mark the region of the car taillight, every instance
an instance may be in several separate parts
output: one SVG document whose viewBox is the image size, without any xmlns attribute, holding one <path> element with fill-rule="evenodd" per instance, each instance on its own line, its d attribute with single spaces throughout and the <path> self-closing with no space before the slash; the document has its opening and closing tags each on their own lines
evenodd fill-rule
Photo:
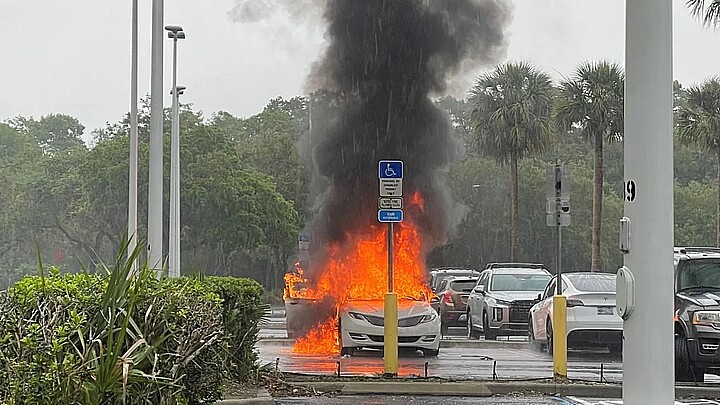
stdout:
<svg viewBox="0 0 720 405">
<path fill-rule="evenodd" d="M 447 304 L 453 304 L 453 300 L 451 295 L 448 293 L 447 292 L 444 296 L 444 302 Z"/>
<path fill-rule="evenodd" d="M 570 308 L 573 307 L 580 306 L 584 306 L 584 304 L 583 302 L 579 300 L 575 300 L 571 299 L 572 300 L 567 300 L 566 307 Z"/>
</svg>

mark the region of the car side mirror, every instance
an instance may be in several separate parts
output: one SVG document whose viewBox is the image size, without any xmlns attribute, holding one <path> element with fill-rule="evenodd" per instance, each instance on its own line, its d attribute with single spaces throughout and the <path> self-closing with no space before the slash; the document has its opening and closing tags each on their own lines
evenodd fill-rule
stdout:
<svg viewBox="0 0 720 405">
<path fill-rule="evenodd" d="M 476 293 L 480 294 L 485 295 L 485 290 L 483 285 L 479 285 L 475 287 L 474 286 L 473 292 Z"/>
<path fill-rule="evenodd" d="M 542 294 L 538 294 L 538 296 L 536 298 L 537 301 L 541 301 L 542 299 Z"/>
</svg>

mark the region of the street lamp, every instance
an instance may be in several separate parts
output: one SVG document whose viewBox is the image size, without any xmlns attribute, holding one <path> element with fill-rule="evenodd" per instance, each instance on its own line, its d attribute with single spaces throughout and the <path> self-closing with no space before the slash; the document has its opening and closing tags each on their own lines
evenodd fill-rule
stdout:
<svg viewBox="0 0 720 405">
<path fill-rule="evenodd" d="M 169 277 L 180 277 L 180 200 L 179 191 L 180 187 L 179 124 L 179 97 L 186 88 L 183 86 L 177 86 L 177 39 L 185 39 L 185 34 L 180 26 L 167 25 L 165 28 L 168 32 L 168 38 L 173 39 L 173 65 L 172 108 L 171 145 L 170 201 L 170 218 L 169 241 Z"/>
<path fill-rule="evenodd" d="M 131 92 L 130 115 L 130 130 L 129 139 L 130 143 L 129 154 L 129 183 L 128 206 L 128 228 L 127 232 L 128 242 L 128 258 L 132 257 L 132 255 L 136 247 L 138 238 L 137 233 L 137 211 L 138 155 L 138 46 L 138 0 L 132 0 L 131 45 Z M 137 258 L 131 265 L 132 272 L 135 273 L 137 269 Z"/>
<path fill-rule="evenodd" d="M 148 202 L 148 236 L 147 240 L 148 256 L 148 267 L 159 272 L 163 267 L 163 121 L 163 34 L 164 0 L 152 0 L 152 39 L 151 82 L 150 139 Z"/>
</svg>

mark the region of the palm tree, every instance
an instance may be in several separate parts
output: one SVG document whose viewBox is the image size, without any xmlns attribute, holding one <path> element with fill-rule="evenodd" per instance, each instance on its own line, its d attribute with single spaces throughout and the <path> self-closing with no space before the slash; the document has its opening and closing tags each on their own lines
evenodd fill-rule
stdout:
<svg viewBox="0 0 720 405">
<path fill-rule="evenodd" d="M 493 71 L 479 77 L 471 92 L 470 101 L 472 109 L 472 124 L 475 140 L 482 154 L 493 158 L 502 165 L 509 164 L 511 177 L 510 209 L 511 215 L 511 238 L 510 260 L 516 260 L 518 253 L 518 162 L 528 154 L 543 151 L 550 143 L 554 132 L 552 122 L 552 106 L 554 89 L 549 76 L 526 62 L 501 64 Z"/>
<path fill-rule="evenodd" d="M 720 0 L 686 0 L 686 4 L 690 9 L 692 15 L 702 19 L 704 24 L 708 26 L 720 26 Z"/>
<path fill-rule="evenodd" d="M 720 164 L 720 78 L 711 78 L 700 86 L 693 86 L 686 90 L 685 97 L 678 110 L 676 126 L 679 141 L 683 144 L 698 146 L 707 151 L 715 154 L 718 158 L 718 164 Z M 718 168 L 718 196 L 717 209 L 718 219 L 716 233 L 716 245 L 720 248 L 720 166 Z"/>
<path fill-rule="evenodd" d="M 621 68 L 616 64 L 605 61 L 595 62 L 586 62 L 578 67 L 572 77 L 562 81 L 555 105 L 555 119 L 559 126 L 566 131 L 577 131 L 588 140 L 594 143 L 594 178 L 591 263 L 591 271 L 602 271 L 602 266 L 600 253 L 603 186 L 603 142 L 621 141 L 623 135 L 624 117 L 624 74 Z"/>
</svg>

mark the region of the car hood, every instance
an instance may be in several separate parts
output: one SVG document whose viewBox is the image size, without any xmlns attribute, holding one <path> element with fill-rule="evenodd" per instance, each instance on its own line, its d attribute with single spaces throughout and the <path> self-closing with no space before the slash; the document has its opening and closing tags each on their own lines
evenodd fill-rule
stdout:
<svg viewBox="0 0 720 405">
<path fill-rule="evenodd" d="M 515 301 L 529 301 L 536 300 L 538 295 L 542 292 L 529 292 L 499 291 L 489 292 L 489 296 L 498 300 L 506 301 L 510 302 Z"/>
<path fill-rule="evenodd" d="M 376 300 L 371 301 L 352 301 L 347 304 L 343 310 L 345 312 L 356 312 L 369 315 L 384 317 L 384 301 Z M 398 317 L 401 318 L 419 315 L 423 315 L 430 311 L 434 311 L 428 302 L 423 301 L 399 300 L 398 303 Z"/>
<path fill-rule="evenodd" d="M 691 302 L 696 305 L 701 306 L 705 308 L 712 307 L 720 307 L 720 291 L 711 291 L 707 292 L 682 292 L 677 294 L 677 296 L 683 299 Z"/>
</svg>

